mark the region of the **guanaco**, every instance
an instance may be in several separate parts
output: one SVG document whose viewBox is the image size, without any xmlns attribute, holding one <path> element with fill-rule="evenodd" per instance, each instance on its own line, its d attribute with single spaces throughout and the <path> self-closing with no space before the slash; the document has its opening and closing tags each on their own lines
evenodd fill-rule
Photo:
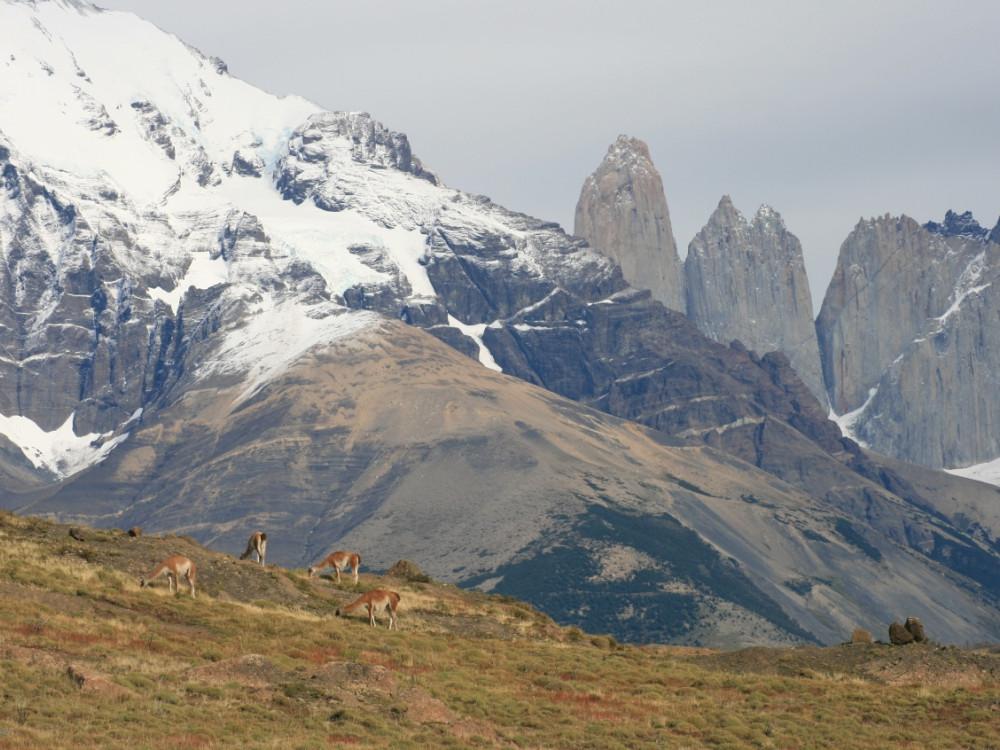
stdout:
<svg viewBox="0 0 1000 750">
<path fill-rule="evenodd" d="M 249 540 L 247 548 L 240 558 L 242 560 L 247 559 L 251 554 L 256 553 L 257 559 L 262 567 L 264 566 L 267 543 L 267 533 L 258 531 L 252 534 Z"/>
<path fill-rule="evenodd" d="M 342 570 L 352 569 L 354 579 L 354 583 L 358 584 L 358 570 L 362 559 L 358 553 L 343 551 L 336 551 L 327 556 L 324 560 L 308 569 L 309 576 L 312 577 L 314 573 L 320 570 L 331 567 L 335 569 L 337 582 L 340 582 L 340 574 Z"/>
<path fill-rule="evenodd" d="M 367 592 L 353 602 L 336 610 L 336 616 L 341 617 L 362 606 L 366 606 L 369 616 L 369 622 L 371 626 L 376 627 L 376 613 L 384 610 L 388 613 L 389 619 L 388 630 L 396 630 L 396 612 L 401 595 L 393 591 L 381 589 L 375 589 Z"/>
<path fill-rule="evenodd" d="M 180 555 L 172 555 L 159 565 L 147 576 L 140 580 L 140 587 L 150 586 L 153 581 L 162 575 L 168 576 L 168 585 L 171 592 L 178 592 L 178 578 L 183 575 L 189 584 L 192 598 L 196 598 L 195 586 L 196 566 L 194 562 L 188 558 Z"/>
</svg>

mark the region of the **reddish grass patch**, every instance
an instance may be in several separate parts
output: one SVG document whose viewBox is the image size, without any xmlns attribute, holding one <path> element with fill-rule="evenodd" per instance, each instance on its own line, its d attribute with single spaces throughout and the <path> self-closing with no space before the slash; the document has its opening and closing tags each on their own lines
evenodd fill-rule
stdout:
<svg viewBox="0 0 1000 750">
<path fill-rule="evenodd" d="M 165 738 L 166 742 L 169 747 L 202 747 L 211 744 L 209 740 L 199 735 L 191 734 L 173 734 Z"/>
<path fill-rule="evenodd" d="M 73 632 L 65 632 L 58 636 L 60 640 L 81 643 L 93 644 L 96 643 L 114 643 L 114 640 L 106 637 L 89 635 Z"/>
<path fill-rule="evenodd" d="M 36 623 L 21 623 L 13 627 L 14 632 L 26 637 L 43 637 L 63 643 L 68 642 L 87 644 L 113 644 L 117 641 L 107 637 L 83 634 L 73 631 L 60 631 L 48 626 L 40 626 Z"/>
<path fill-rule="evenodd" d="M 311 663 L 319 665 L 324 664 L 331 661 L 338 660 L 342 657 L 343 653 L 342 649 L 338 647 L 323 648 L 319 647 L 314 647 L 305 655 L 305 659 Z"/>
<path fill-rule="evenodd" d="M 130 648 L 142 650 L 152 653 L 154 652 L 161 653 L 166 650 L 164 644 L 161 643 L 158 637 L 147 637 L 146 639 L 138 640 L 139 639 L 133 640 L 129 643 Z"/>
<path fill-rule="evenodd" d="M 592 683 L 600 681 L 599 676 L 588 674 L 577 674 L 563 673 L 558 675 L 558 679 L 566 682 L 571 681 L 582 683 Z"/>
<path fill-rule="evenodd" d="M 343 735 L 331 735 L 327 737 L 327 744 L 342 744 L 355 745 L 360 744 L 361 740 L 359 738 Z"/>
<path fill-rule="evenodd" d="M 587 704 L 604 703 L 601 697 L 573 692 L 571 691 L 555 691 L 547 695 L 553 701 L 568 703 Z M 609 703 L 613 703 L 621 705 L 619 701 L 609 701 Z"/>
</svg>

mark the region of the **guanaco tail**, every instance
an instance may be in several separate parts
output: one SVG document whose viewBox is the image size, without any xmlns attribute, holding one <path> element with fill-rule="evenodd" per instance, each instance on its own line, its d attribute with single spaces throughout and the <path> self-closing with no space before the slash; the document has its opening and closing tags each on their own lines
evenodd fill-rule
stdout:
<svg viewBox="0 0 1000 750">
<path fill-rule="evenodd" d="M 192 598 L 196 598 L 195 588 L 196 566 L 194 562 L 188 558 L 180 555 L 172 555 L 159 565 L 147 576 L 140 580 L 140 588 L 150 585 L 154 580 L 163 575 L 168 576 L 168 584 L 170 591 L 177 592 L 179 576 L 183 576 L 189 584 Z"/>
<path fill-rule="evenodd" d="M 267 543 L 267 533 L 258 531 L 252 534 L 249 540 L 246 551 L 241 555 L 240 560 L 247 559 L 251 554 L 256 553 L 257 559 L 262 567 L 264 566 Z"/>
<path fill-rule="evenodd" d="M 354 579 L 354 583 L 358 584 L 358 570 L 362 559 L 358 553 L 343 551 L 336 551 L 327 556 L 324 560 L 308 569 L 308 573 L 311 578 L 318 571 L 331 567 L 335 569 L 337 582 L 340 582 L 340 574 L 342 570 L 352 569 Z"/>
<path fill-rule="evenodd" d="M 370 625 L 376 627 L 376 613 L 384 610 L 388 613 L 389 619 L 388 630 L 396 630 L 396 612 L 401 595 L 393 591 L 381 589 L 375 589 L 367 592 L 353 602 L 336 610 L 337 617 L 344 616 L 362 606 L 366 607 L 368 612 Z"/>
</svg>

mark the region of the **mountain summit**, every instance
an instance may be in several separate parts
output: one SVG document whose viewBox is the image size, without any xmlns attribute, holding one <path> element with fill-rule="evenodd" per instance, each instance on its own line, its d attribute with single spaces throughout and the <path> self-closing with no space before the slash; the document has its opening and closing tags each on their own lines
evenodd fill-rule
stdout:
<svg viewBox="0 0 1000 750">
<path fill-rule="evenodd" d="M 705 226 L 690 243 L 684 267 L 686 282 L 688 315 L 706 335 L 725 344 L 735 339 L 757 352 L 782 351 L 788 358 L 793 368 L 822 405 L 827 403 L 819 357 L 810 292 L 800 242 L 787 230 L 781 215 L 764 204 L 748 222 L 725 195 Z"/>
<path fill-rule="evenodd" d="M 603 250 L 619 264 L 627 281 L 634 286 L 651 290 L 653 297 L 672 309 L 684 312 L 683 269 L 678 255 L 661 178 L 653 164 L 647 145 L 640 140 L 621 134 L 610 147 L 604 159 L 595 171 L 585 179 L 575 211 L 574 234 L 584 238 L 594 247 Z"/>
</svg>

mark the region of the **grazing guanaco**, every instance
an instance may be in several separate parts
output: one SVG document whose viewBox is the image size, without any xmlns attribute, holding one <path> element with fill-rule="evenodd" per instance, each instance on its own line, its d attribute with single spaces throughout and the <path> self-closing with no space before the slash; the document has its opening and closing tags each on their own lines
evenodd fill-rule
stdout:
<svg viewBox="0 0 1000 750">
<path fill-rule="evenodd" d="M 256 553 L 257 558 L 261 566 L 265 566 L 265 558 L 267 543 L 267 533 L 258 531 L 252 534 L 249 540 L 247 548 L 240 558 L 242 560 L 247 559 L 252 553 Z"/>
<path fill-rule="evenodd" d="M 358 553 L 343 551 L 336 551 L 327 556 L 324 560 L 308 569 L 309 576 L 312 577 L 314 573 L 320 570 L 331 567 L 335 569 L 337 582 L 340 582 L 340 574 L 342 570 L 352 569 L 354 579 L 354 583 L 358 584 L 358 570 L 362 559 Z"/>
<path fill-rule="evenodd" d="M 336 610 L 337 617 L 344 616 L 362 606 L 366 606 L 369 616 L 369 622 L 371 626 L 376 627 L 376 613 L 384 610 L 388 613 L 389 619 L 388 630 L 396 629 L 396 612 L 401 595 L 393 591 L 381 589 L 375 589 L 367 592 L 353 602 Z"/>
<path fill-rule="evenodd" d="M 189 585 L 192 598 L 196 598 L 195 588 L 196 566 L 194 562 L 188 558 L 180 555 L 172 555 L 159 565 L 147 576 L 140 580 L 140 587 L 148 586 L 161 575 L 167 575 L 169 589 L 175 593 L 178 589 L 178 581 L 180 576 L 184 576 Z"/>
</svg>

